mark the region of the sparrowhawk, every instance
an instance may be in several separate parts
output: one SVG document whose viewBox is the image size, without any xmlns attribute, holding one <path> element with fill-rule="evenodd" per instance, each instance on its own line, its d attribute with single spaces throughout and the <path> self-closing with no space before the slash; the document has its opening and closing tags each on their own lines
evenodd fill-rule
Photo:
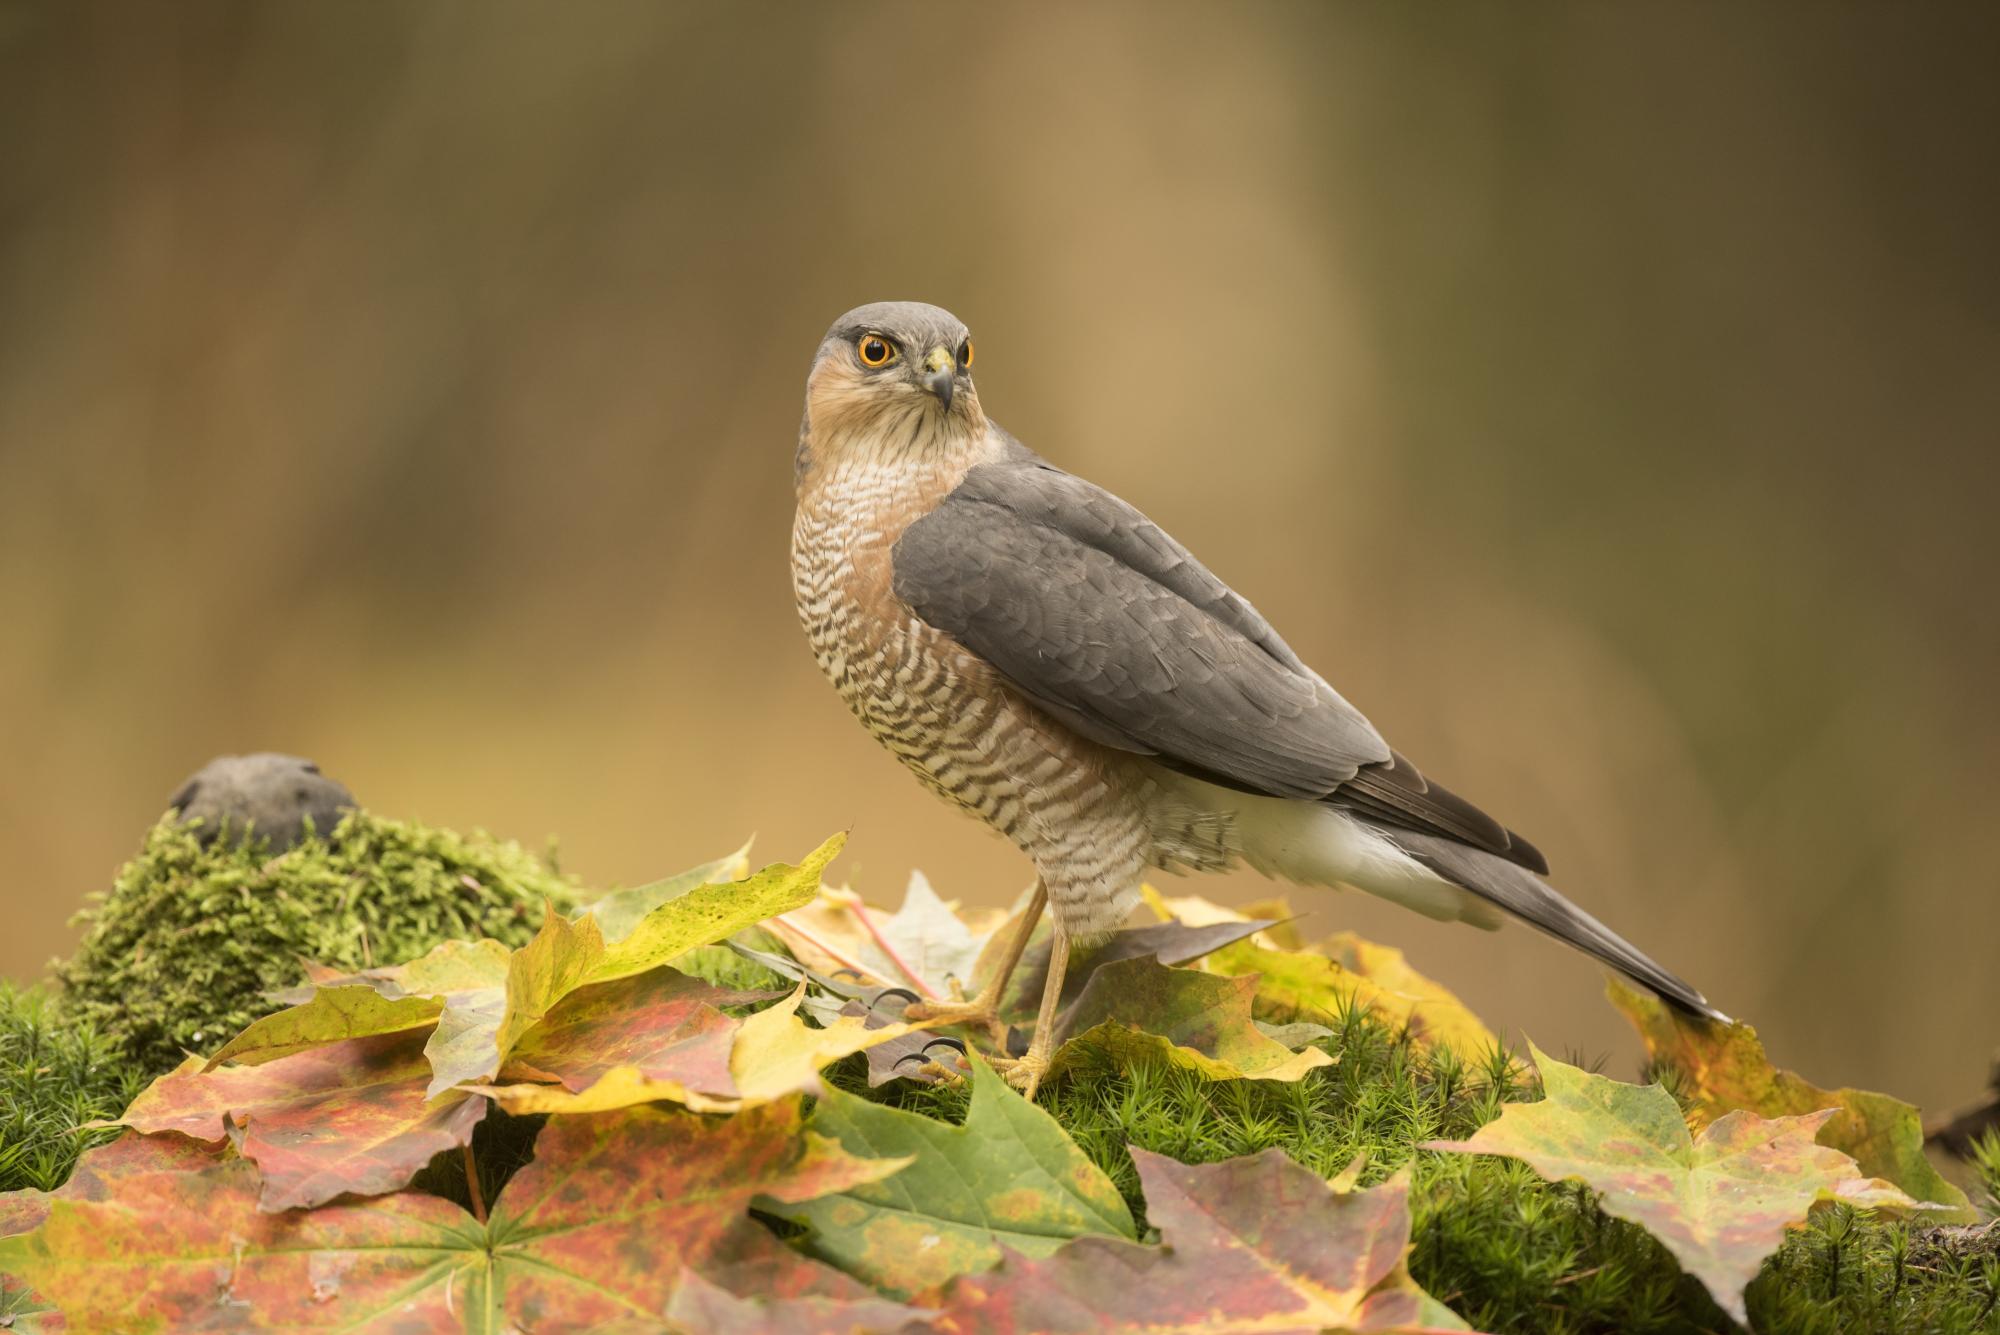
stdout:
<svg viewBox="0 0 2000 1335">
<path fill-rule="evenodd" d="M 820 666 L 863 725 L 936 793 L 1001 830 L 1033 861 L 1039 884 L 998 971 L 972 1003 L 911 1006 L 910 1019 L 996 1026 L 995 1005 L 1046 904 L 1053 913 L 1048 982 L 1028 1054 L 1007 1069 L 1030 1092 L 1047 1067 L 1052 1023 L 1072 942 L 1115 930 L 1134 906 L 1147 869 L 1218 870 L 1242 863 L 1301 885 L 1358 887 L 1437 918 L 1494 928 L 1510 913 L 1590 954 L 1692 1012 L 1717 1017 L 1703 996 L 1548 886 L 1541 852 L 1483 812 L 1427 778 L 1296 654 L 1250 604 L 1129 503 L 1039 458 L 984 414 L 973 380 L 974 345 L 964 324 L 945 310 L 919 303 L 876 303 L 841 315 L 821 342 L 810 372 L 796 460 L 792 570 L 797 606 Z"/>
</svg>

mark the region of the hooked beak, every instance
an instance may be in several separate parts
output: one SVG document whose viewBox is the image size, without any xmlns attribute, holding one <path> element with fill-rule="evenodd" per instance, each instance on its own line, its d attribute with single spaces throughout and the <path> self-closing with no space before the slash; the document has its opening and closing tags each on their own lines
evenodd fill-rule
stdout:
<svg viewBox="0 0 2000 1335">
<path fill-rule="evenodd" d="M 941 347 L 932 349 L 924 360 L 924 383 L 938 399 L 946 412 L 950 412 L 955 388 L 956 369 L 954 357 L 950 351 Z"/>
</svg>

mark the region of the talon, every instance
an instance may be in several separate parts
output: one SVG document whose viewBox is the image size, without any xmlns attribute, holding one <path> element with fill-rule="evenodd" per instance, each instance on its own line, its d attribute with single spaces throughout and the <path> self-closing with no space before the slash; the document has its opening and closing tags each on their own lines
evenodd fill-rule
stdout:
<svg viewBox="0 0 2000 1335">
<path fill-rule="evenodd" d="M 884 987 L 876 996 L 870 1005 L 870 1009 L 892 996 L 906 997 L 905 1010 L 906 1015 L 909 1007 L 920 1003 L 920 999 L 916 993 L 908 989 L 898 986 Z"/>
</svg>

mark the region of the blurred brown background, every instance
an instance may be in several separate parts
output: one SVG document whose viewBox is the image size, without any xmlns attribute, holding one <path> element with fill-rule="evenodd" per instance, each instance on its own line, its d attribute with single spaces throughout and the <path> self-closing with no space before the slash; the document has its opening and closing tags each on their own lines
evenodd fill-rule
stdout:
<svg viewBox="0 0 2000 1335">
<path fill-rule="evenodd" d="M 754 831 L 771 858 L 852 826 L 843 872 L 891 903 L 917 864 L 947 893 L 995 902 L 1027 882 L 1019 856 L 926 795 L 851 722 L 811 664 L 788 595 L 789 470 L 807 361 L 831 317 L 867 299 L 927 298 L 972 323 L 989 410 L 1039 450 L 1140 503 L 1240 587 L 1415 759 L 1540 842 L 1574 895 L 1742 1016 L 1807 1074 L 1945 1104 L 1973 1093 L 2000 1032 L 2000 737 L 1996 423 L 2000 423 L 1996 31 L 1991 6 L 1017 6 L 50 3 L 0 8 L 0 973 L 33 977 L 181 778 L 213 753 L 274 747 L 315 757 L 380 811 L 563 844 L 565 864 L 594 882 L 638 881 L 720 853 Z M 1637 1052 L 1587 963 L 1523 929 L 1489 937 L 1360 899 L 1302 895 L 1321 928 L 1349 925 L 1403 946 L 1495 1021 L 1631 1071 Z M 1247 876 L 1205 887 L 1222 898 L 1264 892 Z"/>
</svg>

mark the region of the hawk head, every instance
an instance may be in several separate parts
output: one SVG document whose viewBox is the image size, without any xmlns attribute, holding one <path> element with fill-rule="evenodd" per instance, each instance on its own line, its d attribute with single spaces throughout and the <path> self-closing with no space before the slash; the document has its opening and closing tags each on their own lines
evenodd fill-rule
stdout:
<svg viewBox="0 0 2000 1335">
<path fill-rule="evenodd" d="M 799 455 L 800 471 L 840 454 L 866 450 L 888 459 L 916 458 L 979 434 L 986 424 L 972 380 L 973 342 L 965 325 L 949 312 L 920 302 L 886 302 L 857 307 L 837 319 L 821 342 L 809 376 Z"/>
</svg>

